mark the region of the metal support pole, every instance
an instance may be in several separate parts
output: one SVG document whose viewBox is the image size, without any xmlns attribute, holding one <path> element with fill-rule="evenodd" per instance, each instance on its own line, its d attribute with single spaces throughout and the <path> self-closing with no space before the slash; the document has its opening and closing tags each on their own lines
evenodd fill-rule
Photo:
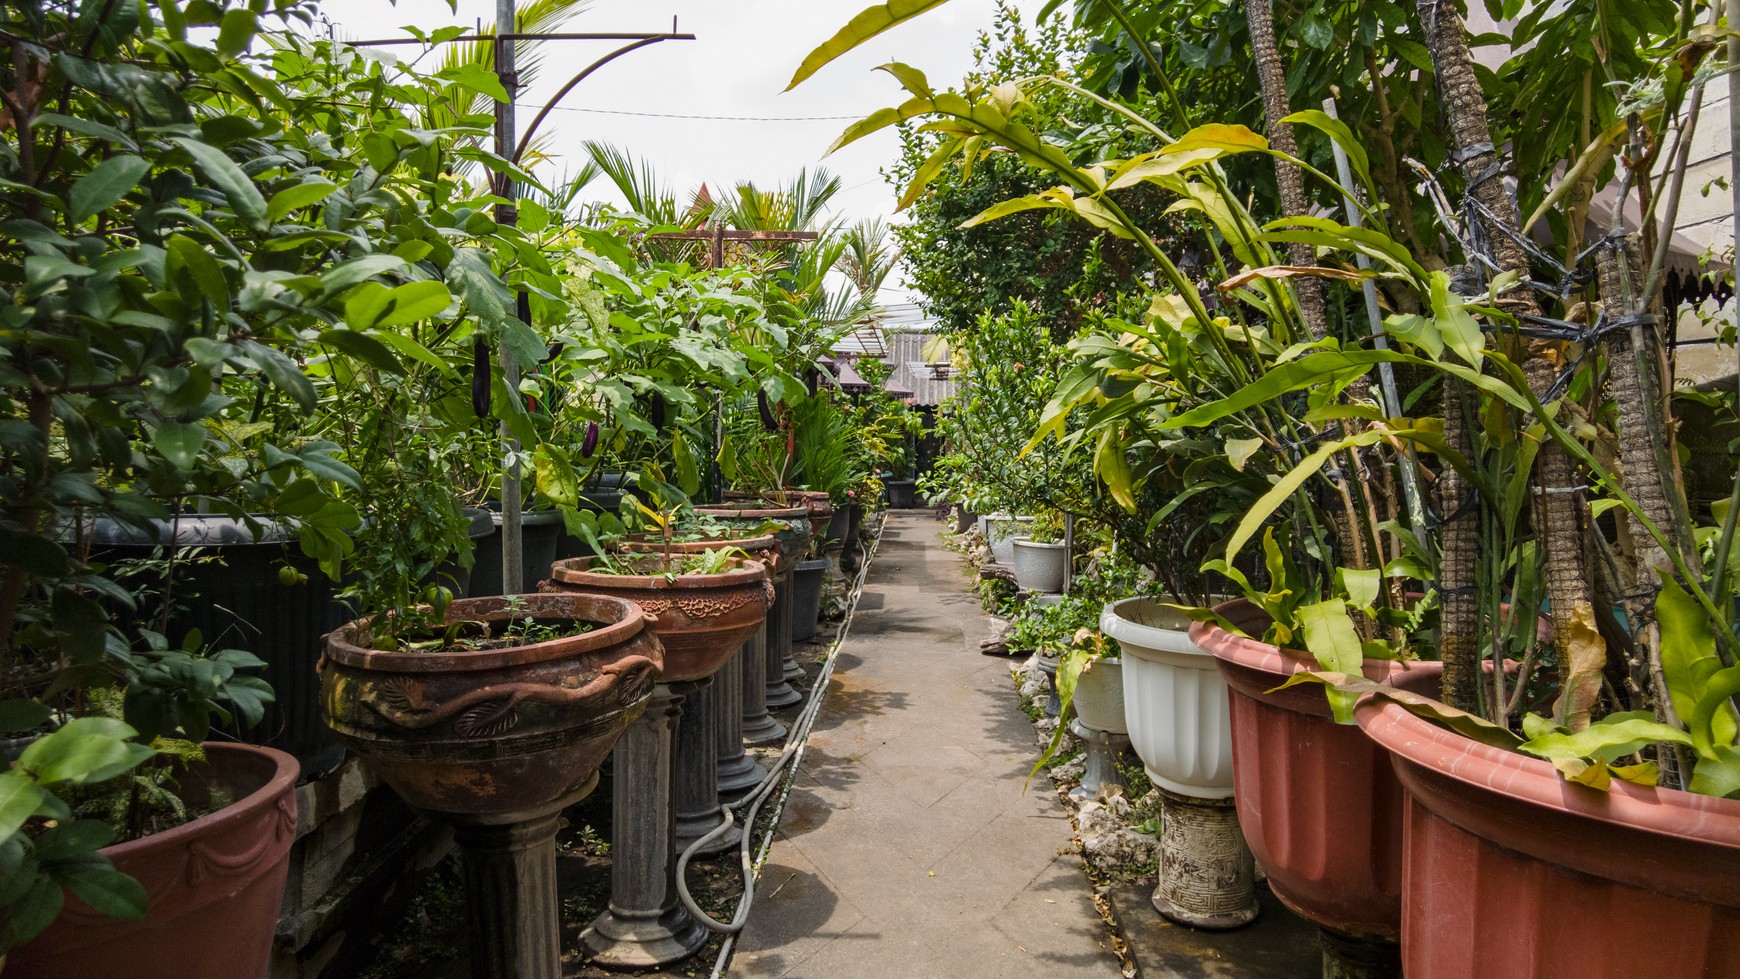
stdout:
<svg viewBox="0 0 1740 979">
<path fill-rule="evenodd" d="M 1410 526 L 1417 540 L 1427 540 L 1424 509 L 1415 471 L 1414 455 L 1411 449 L 1406 449 L 1400 470 Z M 1353 195 L 1355 187 L 1350 164 L 1346 153 L 1338 142 L 1330 140 L 1338 178 L 1344 189 L 1346 218 L 1350 227 L 1358 228 L 1362 226 L 1361 212 Z M 1368 317 L 1368 325 L 1375 350 L 1389 350 L 1374 280 L 1367 278 L 1360 283 Z M 1392 364 L 1382 362 L 1378 365 L 1385 410 L 1392 416 L 1400 416 L 1403 409 Z M 1338 119 L 1335 101 L 1331 98 L 1322 102 L 1323 111 L 1333 119 Z M 1370 259 L 1362 253 L 1356 253 L 1357 267 L 1363 271 L 1371 267 Z"/>
<path fill-rule="evenodd" d="M 506 462 L 501 484 L 503 589 L 505 594 L 518 594 L 524 591 L 521 476 L 518 441 L 511 433 L 505 415 L 500 428 Z M 515 145 L 515 122 L 514 101 L 519 87 L 516 68 L 515 43 L 498 35 L 494 44 L 496 73 L 508 97 L 507 101 L 498 103 L 495 128 L 495 153 L 505 158 L 511 154 Z M 503 173 L 496 176 L 496 193 L 505 200 L 494 207 L 497 224 L 512 227 L 516 222 L 516 188 L 510 175 Z M 508 398 L 519 398 L 520 366 L 504 341 L 497 348 Z M 496 0 L 496 28 L 498 32 L 512 32 L 516 26 L 514 0 Z"/>
</svg>

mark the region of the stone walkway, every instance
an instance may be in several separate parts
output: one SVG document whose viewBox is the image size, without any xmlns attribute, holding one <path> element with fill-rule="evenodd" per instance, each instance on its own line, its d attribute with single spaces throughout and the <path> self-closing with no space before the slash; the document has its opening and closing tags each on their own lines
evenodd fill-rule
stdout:
<svg viewBox="0 0 1740 979">
<path fill-rule="evenodd" d="M 791 977 L 795 979 L 975 979 L 1010 976 L 1115 978 L 1121 972 L 1073 845 L 1071 823 L 1043 774 L 1023 793 L 1023 782 L 1037 756 L 1032 725 L 1020 711 L 1005 659 L 980 655 L 977 642 L 990 630 L 956 555 L 943 548 L 929 511 L 892 512 L 760 882 L 751 919 L 728 969 L 732 979 Z"/>
</svg>

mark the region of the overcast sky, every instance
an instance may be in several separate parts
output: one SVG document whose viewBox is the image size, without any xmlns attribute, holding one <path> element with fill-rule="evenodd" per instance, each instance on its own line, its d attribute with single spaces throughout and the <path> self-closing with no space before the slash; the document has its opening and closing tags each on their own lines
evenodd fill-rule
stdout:
<svg viewBox="0 0 1740 979">
<path fill-rule="evenodd" d="M 922 69 L 936 85 L 958 83 L 970 66 L 974 39 L 993 22 L 993 0 L 957 0 L 880 36 L 826 68 L 792 93 L 781 92 L 805 55 L 869 4 L 871 0 L 595 0 L 564 29 L 578 32 L 667 32 L 675 15 L 679 30 L 697 35 L 694 41 L 665 41 L 627 55 L 599 71 L 568 96 L 541 129 L 553 134 L 549 146 L 558 169 L 578 169 L 582 142 L 594 139 L 627 148 L 637 158 L 647 158 L 682 198 L 703 180 L 718 188 L 749 179 L 764 187 L 787 183 L 801 167 L 823 165 L 841 178 L 842 191 L 834 200 L 835 209 L 849 219 L 891 214 L 897 199 L 878 171 L 896 157 L 898 143 L 891 129 L 823 159 L 827 147 L 851 121 L 904 98 L 898 83 L 874 66 L 896 59 Z M 339 36 L 354 39 L 393 36 L 406 23 L 424 28 L 494 22 L 495 0 L 459 0 L 456 14 L 445 0 L 354 0 L 329 2 L 321 9 L 338 24 Z M 522 126 L 573 73 L 610 50 L 610 42 L 547 42 L 541 76 L 519 98 Z M 850 119 L 766 122 L 662 117 L 673 116 L 846 117 Z M 620 200 L 602 179 L 587 191 L 598 198 Z M 902 301 L 904 289 L 885 290 L 884 301 Z M 656 114 L 636 116 L 573 109 Z"/>
</svg>

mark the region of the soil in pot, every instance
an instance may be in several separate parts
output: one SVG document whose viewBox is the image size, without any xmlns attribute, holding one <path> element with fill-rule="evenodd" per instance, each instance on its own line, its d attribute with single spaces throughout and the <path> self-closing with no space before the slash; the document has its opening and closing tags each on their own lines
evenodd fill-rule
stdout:
<svg viewBox="0 0 1740 979">
<path fill-rule="evenodd" d="M 270 959 L 296 825 L 296 760 L 283 751 L 208 741 L 206 761 L 179 776 L 177 791 L 192 809 L 203 808 L 222 798 L 236 801 L 181 826 L 103 849 L 118 869 L 140 881 L 149 896 L 149 911 L 140 921 L 124 921 L 101 915 L 70 895 L 61 917 L 37 938 L 9 952 L 5 976 L 74 979 L 123 976 L 132 979 L 264 979 Z"/>
</svg>

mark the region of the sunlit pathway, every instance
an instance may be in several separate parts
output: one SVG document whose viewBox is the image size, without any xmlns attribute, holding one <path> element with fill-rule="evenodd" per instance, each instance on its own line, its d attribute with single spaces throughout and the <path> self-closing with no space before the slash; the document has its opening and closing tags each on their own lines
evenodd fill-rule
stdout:
<svg viewBox="0 0 1740 979">
<path fill-rule="evenodd" d="M 1023 794 L 1023 779 L 1036 758 L 1032 729 L 1010 688 L 1008 661 L 978 653 L 988 625 L 961 572 L 961 559 L 941 546 L 937 524 L 925 510 L 892 513 L 763 875 L 751 921 L 730 967 L 730 977 L 884 978 L 1119 975 L 1119 969 L 1071 842 L 1071 825 L 1045 777 Z"/>
</svg>

